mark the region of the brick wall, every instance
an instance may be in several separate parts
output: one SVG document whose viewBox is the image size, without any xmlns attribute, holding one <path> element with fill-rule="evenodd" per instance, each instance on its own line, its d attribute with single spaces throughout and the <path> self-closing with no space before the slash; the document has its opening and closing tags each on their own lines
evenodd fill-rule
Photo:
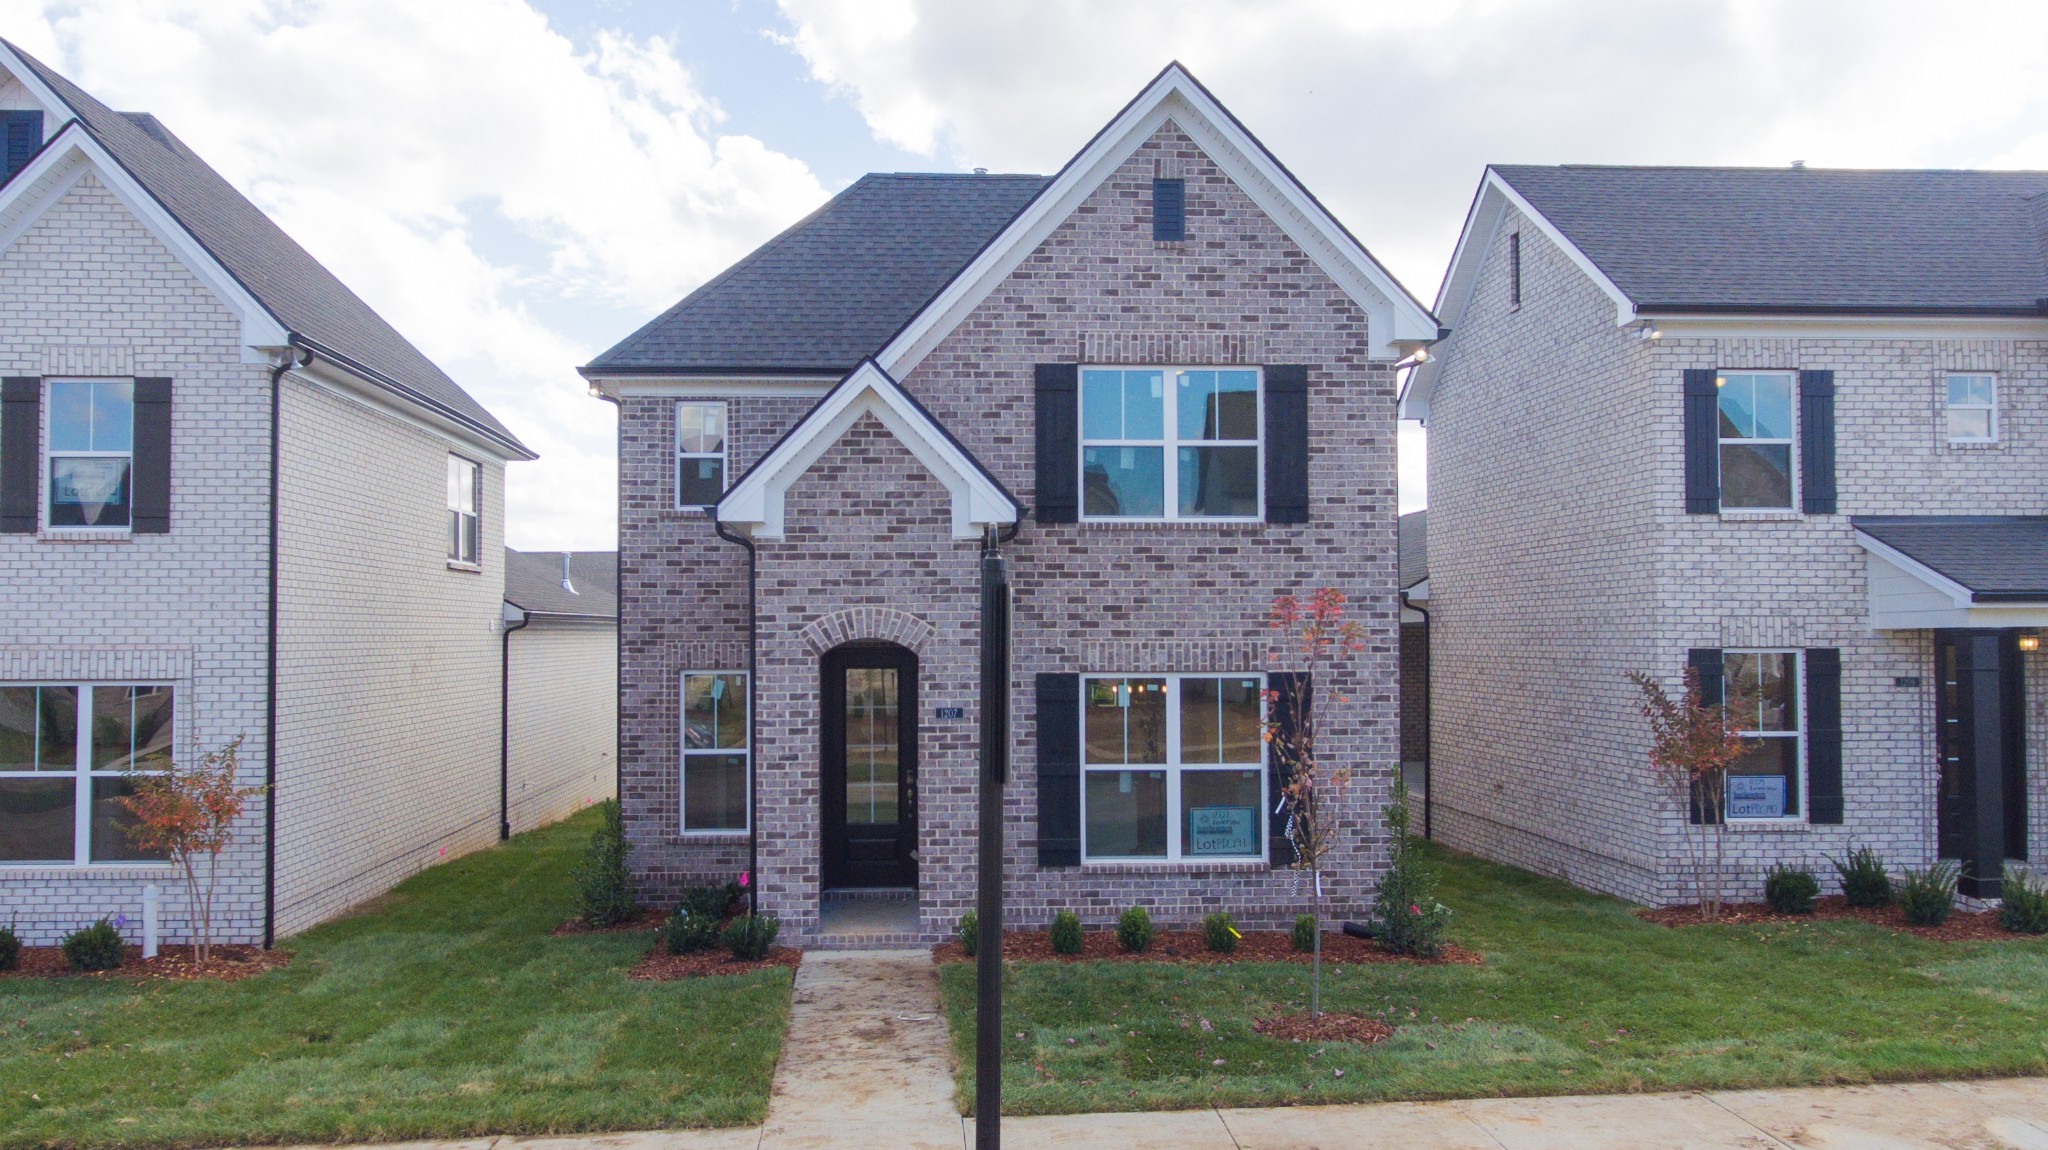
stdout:
<svg viewBox="0 0 2048 1150">
<path fill-rule="evenodd" d="M 510 713 L 509 740 L 510 820 L 514 834 L 564 818 L 592 802 L 613 796 L 616 790 L 617 682 L 617 631 L 615 626 L 537 620 L 510 635 Z"/>
<path fill-rule="evenodd" d="M 1405 762 L 1425 761 L 1429 754 L 1429 632 L 1427 624 L 1405 623 L 1399 627 L 1399 723 L 1400 759 Z"/>
</svg>

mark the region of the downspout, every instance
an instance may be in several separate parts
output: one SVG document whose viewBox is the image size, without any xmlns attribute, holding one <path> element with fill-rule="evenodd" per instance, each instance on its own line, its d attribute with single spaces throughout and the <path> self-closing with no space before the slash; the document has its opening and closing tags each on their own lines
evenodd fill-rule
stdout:
<svg viewBox="0 0 2048 1150">
<path fill-rule="evenodd" d="M 276 935 L 277 724 L 279 593 L 280 577 L 279 554 L 280 525 L 281 401 L 281 376 L 292 368 L 309 366 L 315 357 L 310 350 L 289 346 L 282 360 L 270 372 L 268 567 L 267 576 L 265 752 L 264 783 L 265 813 L 263 947 L 267 950 L 273 947 Z"/>
<path fill-rule="evenodd" d="M 509 817 L 509 643 L 512 633 L 530 626 L 530 614 L 521 608 L 518 623 L 505 622 L 501 629 L 501 753 L 500 776 L 500 841 L 507 841 L 511 836 Z"/>
<path fill-rule="evenodd" d="M 1422 685 L 1424 712 L 1423 728 L 1424 804 L 1424 839 L 1433 839 L 1432 826 L 1433 802 L 1431 780 L 1433 757 L 1432 751 L 1433 725 L 1432 713 L 1433 695 L 1428 671 L 1433 661 L 1430 611 L 1411 602 L 1405 590 L 1398 593 L 1401 608 L 1415 611 L 1423 616 L 1425 651 L 1425 673 Z"/>
<path fill-rule="evenodd" d="M 719 537 L 745 548 L 748 558 L 747 594 L 748 694 L 748 865 L 746 886 L 749 914 L 757 914 L 760 879 L 758 872 L 758 836 L 756 770 L 759 751 L 757 735 L 758 717 L 756 680 L 758 641 L 757 575 L 758 555 L 755 544 L 748 538 L 730 532 L 725 523 L 717 519 L 715 506 L 707 511 Z"/>
</svg>

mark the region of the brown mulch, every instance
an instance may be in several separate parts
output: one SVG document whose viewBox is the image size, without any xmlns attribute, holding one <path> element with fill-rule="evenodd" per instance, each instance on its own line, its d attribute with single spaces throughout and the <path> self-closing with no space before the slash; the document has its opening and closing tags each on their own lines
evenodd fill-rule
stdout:
<svg viewBox="0 0 2048 1150">
<path fill-rule="evenodd" d="M 658 908 L 641 908 L 633 917 L 608 927 L 591 927 L 578 918 L 572 918 L 555 927 L 550 933 L 554 936 L 569 936 L 591 934 L 614 934 L 629 933 L 659 929 L 667 914 Z"/>
<path fill-rule="evenodd" d="M 1289 931 L 1245 931 L 1233 952 L 1221 953 L 1209 950 L 1202 930 L 1159 930 L 1145 952 L 1124 951 L 1112 930 L 1084 932 L 1081 954 L 1065 955 L 1054 953 L 1046 930 L 1018 930 L 1004 933 L 1004 957 L 1006 961 L 1128 961 L 1191 964 L 1223 964 L 1241 962 L 1274 962 L 1311 963 L 1314 955 L 1293 949 Z M 1330 964 L 1482 965 L 1481 955 L 1452 944 L 1435 958 L 1421 958 L 1391 953 L 1373 941 L 1340 934 L 1325 934 L 1323 941 L 1323 959 Z M 956 939 L 933 947 L 934 960 L 941 963 L 973 961 Z"/>
<path fill-rule="evenodd" d="M 1307 1014 L 1282 1015 L 1258 1020 L 1253 1023 L 1254 1032 L 1266 1037 L 1293 1042 L 1348 1042 L 1368 1045 L 1390 1037 L 1394 1029 L 1386 1023 L 1377 1019 L 1354 1015 L 1325 1012 L 1312 1020 Z"/>
<path fill-rule="evenodd" d="M 164 945 L 155 959 L 143 960 L 140 946 L 125 946 L 121 966 L 102 972 L 73 972 L 60 947 L 22 947 L 17 968 L 0 972 L 0 978 L 82 978 L 108 980 L 236 981 L 285 966 L 291 960 L 290 952 L 238 945 L 215 945 L 205 968 L 196 966 L 193 947 L 186 945 Z"/>
<path fill-rule="evenodd" d="M 1794 915 L 1778 912 L 1766 904 L 1724 904 L 1718 924 L 1740 926 L 1838 920 L 1857 920 L 1902 933 L 1943 941 L 2007 940 L 2042 937 L 2008 931 L 2000 926 L 1996 911 L 1972 912 L 1954 908 L 1944 923 L 1936 927 L 1909 926 L 1897 905 L 1881 908 L 1850 908 L 1843 896 L 1836 895 L 1817 898 L 1813 914 Z M 1684 905 L 1636 911 L 1637 917 L 1669 928 L 1703 925 L 1697 904 Z"/>
<path fill-rule="evenodd" d="M 628 975 L 635 980 L 662 981 L 741 974 L 780 967 L 794 969 L 801 961 L 802 951 L 787 947 L 772 947 L 766 958 L 759 961 L 746 962 L 735 959 L 724 949 L 712 949 L 692 954 L 672 955 L 658 941 Z"/>
</svg>

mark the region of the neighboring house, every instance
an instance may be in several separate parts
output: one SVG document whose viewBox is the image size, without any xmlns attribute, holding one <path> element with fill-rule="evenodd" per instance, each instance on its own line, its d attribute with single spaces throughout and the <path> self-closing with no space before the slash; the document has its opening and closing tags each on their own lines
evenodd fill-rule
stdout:
<svg viewBox="0 0 2048 1150">
<path fill-rule="evenodd" d="M 1399 694 L 1400 751 L 1402 780 L 1409 792 L 1417 831 L 1426 835 L 1431 831 L 1428 804 L 1429 729 L 1430 725 L 1427 510 L 1400 515 L 1398 525 L 1398 581 L 1402 605 L 1399 636 Z"/>
<path fill-rule="evenodd" d="M 1628 673 L 1644 670 L 1676 689 L 1689 665 L 1712 697 L 1736 682 L 1755 703 L 1751 749 L 1723 789 L 1737 894 L 1755 898 L 1770 864 L 1806 866 L 1833 885 L 1828 859 L 1868 845 L 1897 867 L 1960 859 L 1965 895 L 1995 897 L 2003 861 L 2043 858 L 2044 667 L 2037 632 L 2048 615 L 2048 173 L 1495 166 L 1486 172 L 1437 303 L 1450 334 L 1408 384 L 1404 412 L 1429 426 L 1432 807 L 1439 840 L 1654 905 L 1690 899 L 1680 820 L 1701 817 L 1647 778 L 1648 732 Z"/>
<path fill-rule="evenodd" d="M 515 834 L 562 818 L 594 802 L 616 795 L 618 693 L 617 552 L 521 552 L 504 550 L 503 713 L 502 739 L 503 835 Z"/>
<path fill-rule="evenodd" d="M 138 919 L 146 884 L 165 888 L 168 939 L 186 937 L 185 898 L 172 868 L 133 849 L 117 797 L 127 777 L 240 740 L 242 782 L 276 789 L 252 800 L 222 861 L 216 936 L 247 944 L 300 930 L 376 894 L 435 860 L 494 842 L 498 831 L 499 680 L 504 464 L 534 456 L 491 415 L 150 115 L 115 113 L 19 50 L 0 43 L 7 179 L 0 191 L 0 660 L 0 918 L 41 944 L 106 914 Z"/>
<path fill-rule="evenodd" d="M 1260 738 L 1261 691 L 1311 691 L 1326 755 L 1355 769 L 1329 891 L 1340 912 L 1362 907 L 1388 857 L 1381 816 L 1396 762 L 1395 362 L 1437 335 L 1436 323 L 1226 110 L 1177 65 L 1167 68 L 1057 175 L 869 175 L 582 369 L 621 416 L 622 797 L 636 876 L 650 899 L 752 869 L 760 903 L 803 945 L 833 944 L 837 909 L 851 897 L 897 900 L 879 941 L 930 941 L 950 930 L 974 899 L 980 555 L 990 545 L 1008 555 L 1015 589 L 1007 883 L 1017 923 L 1036 924 L 1066 906 L 1098 925 L 1135 902 L 1175 925 L 1223 908 L 1262 928 L 1288 921 L 1306 896 L 1285 863 L 1274 772 Z M 1330 585 L 1346 590 L 1369 649 L 1330 681 L 1310 684 L 1266 620 L 1275 594 Z"/>
</svg>

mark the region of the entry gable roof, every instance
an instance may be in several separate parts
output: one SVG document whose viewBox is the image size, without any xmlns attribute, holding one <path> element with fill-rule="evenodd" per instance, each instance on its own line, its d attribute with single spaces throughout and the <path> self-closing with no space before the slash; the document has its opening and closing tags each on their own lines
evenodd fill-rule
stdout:
<svg viewBox="0 0 2048 1150">
<path fill-rule="evenodd" d="M 1955 595 L 1963 604 L 2048 603 L 2048 516 L 1931 516 L 1879 517 L 1855 516 L 1851 520 L 1862 546 Z"/>
</svg>

